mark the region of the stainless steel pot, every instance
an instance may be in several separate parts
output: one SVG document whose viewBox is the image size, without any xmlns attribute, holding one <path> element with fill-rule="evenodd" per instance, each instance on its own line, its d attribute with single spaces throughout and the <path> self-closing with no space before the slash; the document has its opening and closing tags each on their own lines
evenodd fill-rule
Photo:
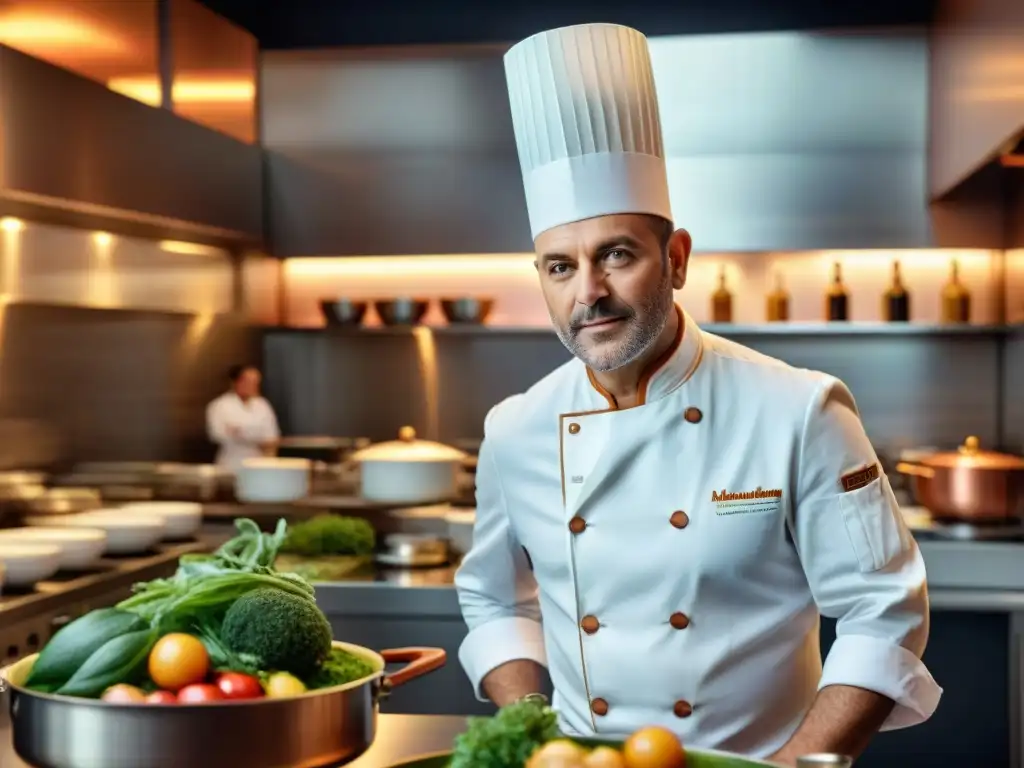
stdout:
<svg viewBox="0 0 1024 768">
<path fill-rule="evenodd" d="M 982 450 L 978 438 L 971 435 L 957 451 L 931 454 L 913 462 L 902 461 L 895 466 L 898 472 L 911 476 L 915 498 L 931 512 L 934 519 L 974 523 L 999 523 L 1016 522 L 1024 517 L 1024 459 L 1007 454 Z"/>
<path fill-rule="evenodd" d="M 360 485 L 363 498 L 377 502 L 399 504 L 426 504 L 451 500 L 457 496 L 459 472 L 467 454 L 453 447 L 430 441 L 418 440 L 412 426 L 401 427 L 398 440 L 374 444 L 354 453 L 350 458 L 360 465 Z"/>
<path fill-rule="evenodd" d="M 344 643 L 334 644 L 371 661 L 375 670 L 371 676 L 349 684 L 284 699 L 263 699 L 195 705 L 110 704 L 98 700 L 43 694 L 21 687 L 37 656 L 31 656 L 2 671 L 11 688 L 11 714 L 14 748 L 20 758 L 36 768 L 222 768 L 233 765 L 248 768 L 317 768 L 348 763 L 364 752 L 374 740 L 379 699 L 396 687 L 444 666 L 446 653 L 438 648 L 407 648 L 377 652 Z M 385 664 L 406 662 L 406 666 L 389 676 L 384 673 Z"/>
</svg>

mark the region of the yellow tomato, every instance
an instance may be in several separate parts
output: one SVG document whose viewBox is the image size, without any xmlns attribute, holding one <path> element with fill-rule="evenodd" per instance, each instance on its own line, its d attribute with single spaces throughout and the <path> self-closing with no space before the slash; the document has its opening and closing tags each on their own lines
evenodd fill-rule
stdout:
<svg viewBox="0 0 1024 768">
<path fill-rule="evenodd" d="M 667 729 L 659 727 L 648 727 L 637 731 L 628 738 L 623 747 L 623 755 L 626 768 L 684 768 L 686 763 L 684 750 L 681 742 L 676 735 Z"/>
<path fill-rule="evenodd" d="M 193 636 L 181 633 L 174 633 L 163 636 L 153 647 L 148 660 L 148 669 L 150 677 L 156 685 L 165 690 L 177 691 L 191 684 L 202 682 L 209 672 L 210 662 L 207 652 L 201 641 Z"/>
<path fill-rule="evenodd" d="M 584 768 L 585 750 L 578 745 L 568 740 L 561 739 L 549 742 L 533 753 L 526 765 L 526 768 Z"/>
<path fill-rule="evenodd" d="M 123 704 L 132 703 L 143 703 L 146 699 L 146 695 L 142 690 L 134 686 L 126 684 L 117 684 L 106 689 L 102 694 L 101 699 L 106 702 Z"/>
<path fill-rule="evenodd" d="M 623 755 L 615 749 L 607 746 L 602 746 L 595 749 L 587 755 L 584 761 L 584 768 L 627 768 Z"/>
<path fill-rule="evenodd" d="M 302 682 L 292 675 L 284 672 L 281 672 L 271 675 L 264 686 L 267 698 L 286 698 L 300 695 L 306 692 L 306 687 Z"/>
</svg>

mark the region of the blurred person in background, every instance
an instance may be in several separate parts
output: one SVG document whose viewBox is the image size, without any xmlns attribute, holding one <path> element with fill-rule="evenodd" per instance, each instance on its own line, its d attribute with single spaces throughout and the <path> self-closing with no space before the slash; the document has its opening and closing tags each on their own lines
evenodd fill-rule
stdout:
<svg viewBox="0 0 1024 768">
<path fill-rule="evenodd" d="M 254 365 L 240 364 L 231 367 L 228 374 L 229 390 L 209 403 L 206 413 L 207 435 L 219 447 L 216 464 L 233 472 L 237 470 L 245 459 L 273 454 L 280 436 L 277 420 L 271 404 L 260 395 L 261 373 Z"/>
</svg>

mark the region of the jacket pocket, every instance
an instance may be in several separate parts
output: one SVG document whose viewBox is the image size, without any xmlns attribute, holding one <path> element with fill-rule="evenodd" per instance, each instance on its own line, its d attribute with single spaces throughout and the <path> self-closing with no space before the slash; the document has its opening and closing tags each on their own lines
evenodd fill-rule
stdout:
<svg viewBox="0 0 1024 768">
<path fill-rule="evenodd" d="M 899 518 L 899 506 L 884 475 L 863 488 L 840 495 L 840 502 L 844 523 L 858 561 L 860 572 L 867 573 L 881 570 L 909 548 L 909 533 Z"/>
</svg>

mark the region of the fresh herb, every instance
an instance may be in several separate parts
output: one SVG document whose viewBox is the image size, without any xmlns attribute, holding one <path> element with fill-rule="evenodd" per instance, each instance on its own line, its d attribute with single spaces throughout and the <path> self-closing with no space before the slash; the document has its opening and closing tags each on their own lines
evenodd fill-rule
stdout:
<svg viewBox="0 0 1024 768">
<path fill-rule="evenodd" d="M 529 701 L 522 701 L 502 707 L 495 716 L 490 718 L 476 717 L 469 718 L 467 730 L 456 738 L 454 751 L 449 768 L 522 768 L 537 749 L 544 744 L 559 737 L 556 714 L 551 708 Z"/>
<path fill-rule="evenodd" d="M 304 681 L 309 689 L 316 689 L 337 686 L 368 677 L 375 671 L 373 665 L 365 659 L 339 648 L 332 648 L 330 653 L 319 669 Z"/>
<path fill-rule="evenodd" d="M 347 517 L 330 514 L 323 514 L 292 526 L 280 550 L 282 553 L 312 557 L 328 555 L 343 556 L 362 556 L 372 554 L 376 545 L 374 529 L 368 522 L 360 518 Z"/>
</svg>

